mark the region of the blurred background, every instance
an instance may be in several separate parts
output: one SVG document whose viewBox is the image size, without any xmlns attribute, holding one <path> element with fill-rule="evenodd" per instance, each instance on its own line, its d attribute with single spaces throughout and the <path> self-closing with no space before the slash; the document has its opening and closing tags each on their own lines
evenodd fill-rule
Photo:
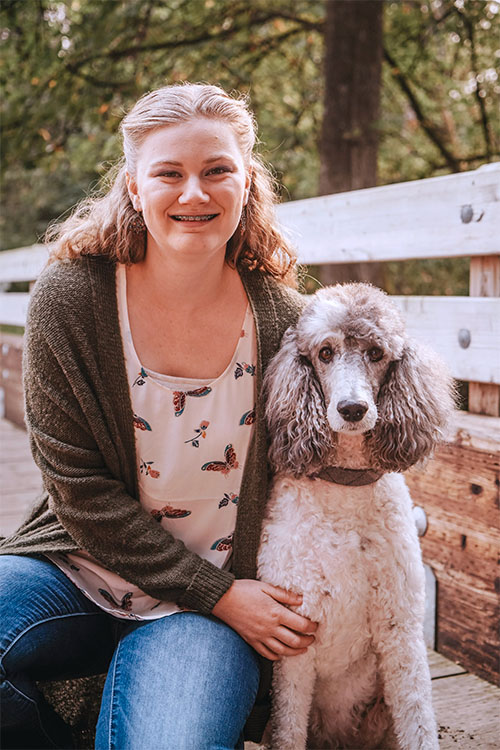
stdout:
<svg viewBox="0 0 500 750">
<path fill-rule="evenodd" d="M 491 0 L 207 0 L 1 0 L 0 15 L 2 107 L 2 181 L 1 250 L 29 245 L 41 239 L 49 222 L 66 214 L 79 199 L 99 189 L 110 166 L 122 154 L 117 128 L 125 112 L 141 94 L 159 86 L 183 80 L 209 82 L 248 94 L 259 124 L 260 154 L 272 165 L 285 201 L 473 169 L 500 158 L 500 1 Z M 468 294 L 468 258 L 311 269 L 305 284 L 311 292 L 319 278 L 323 282 L 365 277 L 396 294 Z"/>
</svg>

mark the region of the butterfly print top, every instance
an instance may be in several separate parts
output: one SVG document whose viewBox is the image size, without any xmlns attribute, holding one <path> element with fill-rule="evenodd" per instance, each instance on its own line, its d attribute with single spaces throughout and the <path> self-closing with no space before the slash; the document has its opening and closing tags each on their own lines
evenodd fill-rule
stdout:
<svg viewBox="0 0 500 750">
<path fill-rule="evenodd" d="M 257 350 L 253 316 L 248 305 L 240 337 L 231 360 L 223 373 L 213 381 L 173 378 L 144 368 L 137 356 L 130 331 L 126 299 L 126 274 L 124 265 L 118 264 L 116 273 L 119 317 L 132 405 L 141 504 L 151 516 L 152 522 L 161 524 L 189 548 L 221 568 L 230 567 L 241 479 L 255 419 L 255 375 Z M 54 554 L 51 558 L 85 594 L 101 608 L 120 618 L 153 619 L 181 611 L 174 603 L 156 600 L 102 566 L 85 551 L 62 556 Z"/>
</svg>

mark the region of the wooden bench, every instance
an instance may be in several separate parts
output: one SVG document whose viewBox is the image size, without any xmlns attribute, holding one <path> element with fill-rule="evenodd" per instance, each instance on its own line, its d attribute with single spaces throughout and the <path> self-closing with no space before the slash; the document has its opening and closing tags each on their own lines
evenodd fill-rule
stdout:
<svg viewBox="0 0 500 750">
<path fill-rule="evenodd" d="M 439 656 L 432 657 L 435 683 L 445 687 L 444 679 L 475 678 L 475 674 L 497 685 L 499 678 L 498 593 L 495 589 L 498 538 L 500 415 L 500 255 L 500 163 L 473 172 L 287 203 L 279 207 L 279 219 L 298 247 L 300 262 L 310 264 L 470 256 L 470 297 L 393 297 L 403 313 L 410 333 L 440 351 L 458 380 L 468 382 L 469 412 L 457 412 L 453 431 L 424 471 L 409 471 L 406 476 L 415 502 L 424 507 L 429 527 L 422 541 L 423 556 L 438 583 L 430 605 L 436 610 L 427 639 L 436 650 L 463 666 L 457 667 Z M 494 747 L 495 706 L 499 695 L 486 687 L 482 730 L 469 716 L 469 734 L 483 733 L 483 745 L 475 744 L 464 726 L 453 725 L 450 699 L 457 705 L 459 688 L 448 689 L 446 701 L 435 691 L 444 747 Z M 21 376 L 22 334 L 3 331 L 0 335 L 1 352 L 0 383 L 5 418 L 23 427 Z M 75 727 L 78 747 L 88 747 L 92 730 L 87 707 L 92 695 L 96 711 L 95 684 L 92 680 L 74 681 L 72 694 L 57 685 L 44 687 L 68 721 Z M 43 245 L 0 253 L 0 285 L 15 282 L 33 283 L 46 260 L 47 252 Z M 24 326 L 29 293 L 7 291 L 0 293 L 0 324 Z M 483 693 L 474 682 L 460 699 L 464 709 Z M 14 471 L 11 463 L 2 473 Z"/>
</svg>

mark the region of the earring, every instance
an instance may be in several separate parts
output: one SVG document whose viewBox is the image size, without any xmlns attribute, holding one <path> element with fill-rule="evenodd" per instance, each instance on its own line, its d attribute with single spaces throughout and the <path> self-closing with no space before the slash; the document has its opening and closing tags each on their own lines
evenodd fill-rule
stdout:
<svg viewBox="0 0 500 750">
<path fill-rule="evenodd" d="M 141 234 L 145 232 L 146 226 L 142 214 L 136 211 L 130 222 L 130 227 L 131 231 L 135 234 Z"/>
<path fill-rule="evenodd" d="M 242 234 L 246 229 L 247 221 L 247 209 L 246 205 L 244 205 L 241 213 L 240 222 L 240 226 Z"/>
</svg>

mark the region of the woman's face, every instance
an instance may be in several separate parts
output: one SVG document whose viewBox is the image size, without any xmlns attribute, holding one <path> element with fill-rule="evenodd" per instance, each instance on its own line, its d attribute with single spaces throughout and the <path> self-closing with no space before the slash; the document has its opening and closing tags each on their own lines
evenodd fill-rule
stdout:
<svg viewBox="0 0 500 750">
<path fill-rule="evenodd" d="M 129 193 L 135 209 L 142 212 L 148 235 L 148 251 L 182 254 L 187 257 L 202 254 L 206 257 L 220 254 L 224 257 L 226 245 L 239 223 L 242 209 L 248 199 L 250 177 L 233 130 L 223 121 L 199 117 L 187 122 L 161 127 L 147 135 L 138 152 L 136 173 L 134 177 L 127 175 Z"/>
</svg>

